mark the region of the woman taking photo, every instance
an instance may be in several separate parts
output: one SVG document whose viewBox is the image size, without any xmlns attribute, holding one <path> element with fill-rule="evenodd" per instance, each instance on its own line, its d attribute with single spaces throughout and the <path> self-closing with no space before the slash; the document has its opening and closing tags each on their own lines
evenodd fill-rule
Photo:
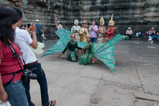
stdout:
<svg viewBox="0 0 159 106">
<path fill-rule="evenodd" d="M 20 59 L 20 51 L 18 47 L 14 44 L 14 33 L 17 26 L 18 16 L 18 14 L 12 9 L 8 7 L 1 7 L 0 5 L 0 100 L 5 103 L 5 102 L 9 101 L 10 102 L 12 106 L 29 106 L 27 100 L 24 87 L 23 86 L 21 81 L 23 65 L 22 61 Z M 14 48 L 13 49 L 13 50 L 10 49 Z M 13 52 L 14 50 L 15 52 L 15 53 Z M 15 55 L 16 53 L 16 57 Z"/>
</svg>

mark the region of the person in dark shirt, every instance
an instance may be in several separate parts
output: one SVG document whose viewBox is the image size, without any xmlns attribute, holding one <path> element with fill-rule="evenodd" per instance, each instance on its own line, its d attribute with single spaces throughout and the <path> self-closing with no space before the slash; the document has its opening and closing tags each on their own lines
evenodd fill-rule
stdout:
<svg viewBox="0 0 159 106">
<path fill-rule="evenodd" d="M 41 35 L 42 35 L 43 31 L 42 30 L 42 26 L 39 22 L 39 20 L 36 20 L 36 24 L 35 24 L 37 28 L 36 32 L 37 38 L 38 41 L 42 43 L 43 41 L 43 39 Z"/>
</svg>

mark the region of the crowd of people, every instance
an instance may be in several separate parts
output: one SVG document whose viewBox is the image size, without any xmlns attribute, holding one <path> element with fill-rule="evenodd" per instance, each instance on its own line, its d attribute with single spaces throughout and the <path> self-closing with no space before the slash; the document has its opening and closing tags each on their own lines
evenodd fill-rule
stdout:
<svg viewBox="0 0 159 106">
<path fill-rule="evenodd" d="M 105 22 L 103 16 L 101 16 L 100 21 L 100 26 L 97 26 L 95 21 L 92 21 L 92 25 L 89 26 L 89 28 L 86 20 L 83 20 L 82 25 L 82 27 L 79 26 L 79 22 L 76 18 L 76 20 L 74 20 L 74 26 L 72 26 L 71 30 L 71 34 L 75 34 L 75 36 L 76 40 L 81 41 L 86 41 L 86 35 L 89 34 L 90 34 L 91 38 L 91 42 L 102 43 L 107 42 L 111 39 L 113 38 L 114 34 L 114 30 L 118 28 L 113 26 L 115 25 L 115 22 L 113 20 L 113 14 L 111 18 L 111 19 L 108 24 L 108 27 L 106 27 L 104 26 Z M 148 38 L 148 42 L 151 43 L 155 43 L 156 39 L 158 39 L 159 37 L 159 32 L 156 32 L 154 28 L 150 28 L 152 29 L 144 33 L 140 32 L 133 32 L 133 29 L 131 27 L 127 27 L 129 28 L 127 29 L 125 34 L 124 35 L 128 37 L 128 40 L 132 40 L 133 37 L 146 37 Z M 57 30 L 63 28 L 63 27 L 60 23 L 60 21 L 57 21 L 56 26 Z"/>
<path fill-rule="evenodd" d="M 95 21 L 92 21 L 92 25 L 88 26 L 90 27 L 88 28 L 87 29 L 88 25 L 86 20 L 83 20 L 82 27 L 79 26 L 79 21 L 77 20 L 78 19 L 74 20 L 74 26 L 72 26 L 71 30 L 71 34 L 74 34 L 76 39 L 76 40 L 84 42 L 86 42 L 86 37 L 89 33 L 91 39 L 91 43 L 92 42 L 102 43 L 107 42 L 114 37 L 114 30 L 118 27 L 114 27 L 115 23 L 113 20 L 113 16 L 112 14 L 111 19 L 108 24 L 108 25 L 107 29 L 104 25 L 105 24 L 103 16 L 101 16 L 100 21 L 100 25 L 99 27 L 97 26 Z M 56 26 L 57 30 L 63 28 L 61 24 L 60 25 L 60 21 L 57 21 Z"/>
<path fill-rule="evenodd" d="M 38 45 L 37 40 L 37 33 L 36 33 L 38 26 L 36 28 L 36 25 L 32 22 L 28 28 L 27 30 L 21 29 L 20 28 L 23 19 L 23 15 L 21 10 L 19 8 L 3 7 L 1 5 L 0 10 L 0 61 L 0 100 L 5 103 L 9 101 L 12 106 L 34 106 L 35 104 L 31 101 L 30 90 L 30 79 L 36 79 L 40 86 L 42 106 L 54 106 L 57 102 L 54 100 L 49 101 L 47 82 L 45 75 L 45 73 L 41 65 L 38 61 L 37 58 L 31 49 L 30 46 L 36 49 Z"/>
<path fill-rule="evenodd" d="M 112 14 L 111 19 L 108 24 L 108 28 L 106 29 L 104 25 L 105 24 L 103 16 L 101 16 L 100 21 L 100 25 L 99 27 L 97 26 L 95 21 L 92 21 L 92 25 L 88 26 L 90 27 L 88 28 L 87 29 L 88 25 L 86 20 L 83 20 L 82 27 L 79 26 L 79 22 L 76 18 L 76 20 L 74 20 L 74 26 L 72 26 L 71 31 L 71 39 L 68 43 L 64 50 L 58 54 L 60 55 L 64 54 L 66 51 L 67 49 L 67 59 L 71 61 L 77 62 L 78 60 L 78 55 L 76 51 L 76 49 L 81 50 L 84 52 L 86 52 L 86 54 L 80 57 L 79 62 L 79 64 L 85 64 L 95 63 L 95 58 L 94 47 L 93 43 L 102 43 L 107 42 L 113 38 L 114 36 L 114 30 L 118 27 L 114 27 L 115 23 L 113 20 L 113 16 Z M 80 48 L 75 40 L 82 42 L 87 42 L 87 44 L 84 48 Z M 59 21 L 58 21 L 56 25 L 57 30 L 63 28 Z"/>
<path fill-rule="evenodd" d="M 158 39 L 159 37 L 159 32 L 155 32 L 157 31 L 153 28 L 151 28 L 151 30 L 147 32 L 148 34 L 148 42 L 151 43 L 155 43 L 156 39 Z"/>
<path fill-rule="evenodd" d="M 37 49 L 38 45 L 38 41 L 43 42 L 42 34 L 43 34 L 42 26 L 39 22 L 39 20 L 36 20 L 36 24 L 32 23 L 27 25 L 26 26 L 22 25 L 23 17 L 22 11 L 18 8 L 14 7 L 2 7 L 1 5 L 0 10 L 0 47 L 0 100 L 5 103 L 8 101 L 10 102 L 12 106 L 34 106 L 35 104 L 31 101 L 30 88 L 30 79 L 36 79 L 40 86 L 42 106 L 54 106 L 57 102 L 54 100 L 49 101 L 47 82 L 46 78 L 45 73 L 41 65 L 38 61 L 36 56 L 31 48 Z M 96 42 L 101 43 L 106 42 L 113 38 L 114 34 L 115 26 L 114 28 L 115 23 L 113 20 L 113 14 L 111 18 L 108 25 L 108 30 L 104 26 L 104 18 L 101 16 L 99 29 L 94 20 L 87 30 L 87 21 L 84 19 L 82 28 L 77 24 L 79 24 L 78 20 L 75 20 L 74 25 L 71 30 L 72 35 L 71 36 L 71 42 L 69 42 L 67 46 L 61 54 L 63 54 L 68 48 L 72 47 L 69 55 L 71 61 L 77 61 L 78 57 L 75 52 L 75 58 L 72 58 L 72 50 L 74 53 L 76 48 L 84 51 L 88 51 L 86 55 L 82 56 L 79 63 L 84 64 L 94 63 L 95 59 L 92 51 L 94 47 L 92 42 Z M 87 41 L 88 45 L 84 48 L 80 48 L 75 41 L 75 38 L 80 41 Z M 56 28 L 58 29 L 62 28 L 61 22 L 57 22 Z M 104 41 L 104 34 L 106 34 L 106 38 Z"/>
<path fill-rule="evenodd" d="M 148 31 L 144 33 L 140 32 L 133 33 L 132 29 L 130 28 L 132 27 L 128 27 L 127 31 L 126 32 L 126 36 L 130 37 L 129 38 L 130 41 L 132 37 L 135 36 L 136 37 L 147 38 L 149 43 L 155 43 L 156 40 L 159 39 L 159 32 L 155 32 L 157 31 L 153 28 L 152 28 Z"/>
<path fill-rule="evenodd" d="M 40 87 L 41 93 L 41 98 L 42 106 L 55 106 L 56 102 L 55 100 L 49 100 L 47 81 L 44 70 L 41 65 L 38 61 L 36 56 L 30 47 L 37 49 L 38 45 L 38 42 L 43 42 L 45 38 L 44 33 L 42 26 L 38 20 L 36 20 L 36 24 L 32 23 L 27 25 L 22 25 L 23 17 L 22 11 L 18 8 L 12 7 L 4 7 L 0 6 L 0 64 L 0 100 L 5 103 L 8 101 L 10 102 L 12 106 L 34 106 L 35 104 L 31 101 L 30 88 L 30 79 L 36 79 Z M 107 28 L 103 25 L 105 24 L 103 16 L 101 16 L 100 21 L 100 26 L 97 26 L 95 21 L 92 21 L 92 25 L 88 26 L 87 21 L 83 19 L 82 27 L 79 26 L 79 21 L 77 20 L 74 21 L 74 25 L 71 29 L 71 40 L 67 44 L 64 50 L 58 54 L 62 55 L 68 50 L 68 59 L 71 61 L 78 62 L 78 57 L 76 49 L 81 50 L 86 53 L 80 57 L 79 64 L 84 64 L 95 63 L 95 55 L 93 42 L 94 43 L 102 44 L 100 43 L 108 42 L 108 45 L 102 45 L 108 47 L 99 51 L 107 54 L 105 50 L 109 48 L 109 60 L 110 58 L 110 54 L 113 54 L 113 43 L 109 42 L 114 36 L 114 32 L 117 27 L 114 27 L 115 23 L 113 20 L 113 15 L 112 15 Z M 153 27 L 148 33 L 149 39 L 148 41 L 151 43 L 155 42 L 155 39 L 159 38 L 159 32 L 156 32 Z M 129 40 L 131 40 L 133 34 L 133 30 L 129 26 L 125 35 L 129 37 Z M 107 56 L 102 57 L 103 62 L 108 63 L 111 70 L 115 63 L 113 60 L 112 63 L 106 62 Z M 84 48 L 79 47 L 75 40 L 82 42 L 88 42 Z M 119 35 L 119 37 L 114 39 L 114 44 L 119 41 L 126 38 Z M 56 24 L 56 28 L 59 29 L 63 28 L 59 20 Z M 111 58 L 114 60 L 114 57 Z M 97 45 L 97 47 L 99 46 L 101 45 Z"/>
<path fill-rule="evenodd" d="M 100 25 L 99 27 L 97 26 L 95 21 L 93 20 L 91 26 L 90 24 L 89 28 L 86 20 L 83 20 L 82 25 L 82 27 L 79 26 L 79 22 L 76 18 L 76 20 L 74 20 L 74 26 L 72 26 L 71 31 L 69 31 L 63 28 L 59 20 L 56 25 L 57 30 L 56 33 L 59 38 L 59 39 L 56 44 L 55 44 L 50 48 L 48 49 L 44 55 L 45 56 L 56 53 L 60 53 L 58 54 L 61 55 L 65 53 L 67 50 L 67 60 L 74 62 L 78 62 L 81 66 L 82 64 L 86 65 L 94 63 L 98 60 L 102 61 L 104 64 L 108 66 L 110 70 L 114 73 L 115 71 L 115 60 L 113 55 L 114 45 L 115 44 L 120 41 L 128 37 L 118 34 L 115 36 L 114 37 L 114 32 L 117 27 L 114 27 L 115 23 L 113 20 L 113 16 L 112 14 L 110 21 L 109 20 L 108 25 L 107 29 L 104 25 L 105 24 L 103 16 L 101 16 L 100 21 Z M 81 54 L 80 58 L 78 60 L 78 54 Z M 82 50 L 80 53 L 79 50 Z"/>
</svg>

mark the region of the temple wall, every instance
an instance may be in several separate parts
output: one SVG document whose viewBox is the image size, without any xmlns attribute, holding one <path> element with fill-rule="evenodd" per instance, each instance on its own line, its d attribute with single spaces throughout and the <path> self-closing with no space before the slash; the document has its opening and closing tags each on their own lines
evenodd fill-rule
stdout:
<svg viewBox="0 0 159 106">
<path fill-rule="evenodd" d="M 40 20 L 46 31 L 48 37 L 54 38 L 54 31 L 56 30 L 55 26 L 56 20 L 60 20 L 63 25 L 66 29 L 70 29 L 73 24 L 74 19 L 79 19 L 81 24 L 83 18 L 87 20 L 90 25 L 92 20 L 95 20 L 99 25 L 99 20 L 101 15 L 103 15 L 105 20 L 105 24 L 106 26 L 110 18 L 111 14 L 114 14 L 114 20 L 118 29 L 115 33 L 119 33 L 124 34 L 128 26 L 131 26 L 134 30 L 135 32 L 139 31 L 144 32 L 148 30 L 152 27 L 159 31 L 159 5 L 159 0 L 21 0 L 0 0 L 0 5 L 6 5 L 17 6 L 17 2 L 16 4 L 15 1 L 21 1 L 21 5 L 20 7 L 24 13 L 24 19 L 23 19 L 25 24 L 29 23 L 38 19 Z"/>
</svg>

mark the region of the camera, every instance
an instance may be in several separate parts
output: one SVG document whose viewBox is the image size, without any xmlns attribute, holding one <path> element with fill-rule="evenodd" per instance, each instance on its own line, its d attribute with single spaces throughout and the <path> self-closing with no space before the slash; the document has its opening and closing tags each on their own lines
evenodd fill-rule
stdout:
<svg viewBox="0 0 159 106">
<path fill-rule="evenodd" d="M 24 69 L 23 75 L 23 79 L 26 80 L 29 78 L 30 79 L 37 79 L 37 75 L 31 72 L 33 71 L 26 69 Z"/>
</svg>

